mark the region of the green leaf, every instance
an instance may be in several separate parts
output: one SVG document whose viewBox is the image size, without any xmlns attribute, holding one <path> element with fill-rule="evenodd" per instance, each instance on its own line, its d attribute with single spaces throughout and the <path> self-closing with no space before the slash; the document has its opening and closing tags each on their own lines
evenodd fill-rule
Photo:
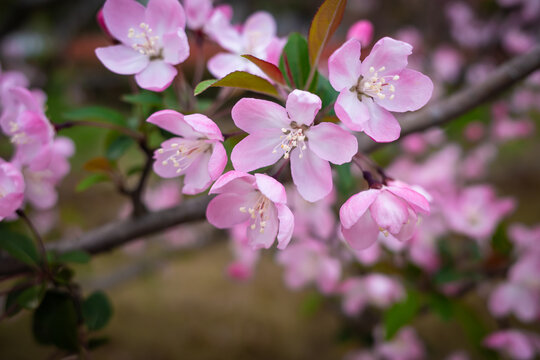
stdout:
<svg viewBox="0 0 540 360">
<path fill-rule="evenodd" d="M 328 79 L 323 76 L 319 74 L 316 94 L 321 98 L 322 102 L 322 107 L 323 109 L 332 104 L 336 101 L 339 94 L 331 85 Z"/>
<path fill-rule="evenodd" d="M 285 80 L 279 68 L 275 65 L 271 63 L 251 55 L 241 55 L 250 61 L 257 66 L 271 79 L 275 82 L 281 84 L 285 84 Z"/>
<path fill-rule="evenodd" d="M 308 46 L 307 41 L 300 33 L 292 33 L 289 37 L 287 42 L 283 50 L 280 60 L 279 67 L 283 74 L 286 74 L 287 83 L 294 88 L 303 89 L 307 81 L 311 68 L 309 59 Z"/>
<path fill-rule="evenodd" d="M 70 268 L 63 265 L 62 265 L 55 267 L 54 278 L 54 279 L 57 283 L 67 285 L 71 282 L 75 274 L 74 270 Z"/>
<path fill-rule="evenodd" d="M 493 352 L 486 350 L 482 345 L 483 340 L 490 332 L 482 320 L 477 311 L 469 307 L 462 302 L 455 301 L 453 304 L 452 310 L 458 322 L 472 345 L 482 352 L 483 356 L 482 359 L 496 359 Z"/>
<path fill-rule="evenodd" d="M 41 301 L 45 293 L 46 288 L 44 284 L 40 284 L 28 288 L 23 291 L 18 295 L 16 300 L 18 304 L 22 307 L 26 309 L 32 310 L 37 308 Z"/>
<path fill-rule="evenodd" d="M 500 223 L 496 230 L 491 242 L 493 249 L 498 253 L 504 255 L 510 255 L 512 251 L 513 247 L 512 243 L 508 237 L 506 224 Z"/>
<path fill-rule="evenodd" d="M 93 174 L 89 176 L 80 181 L 76 188 L 76 192 L 81 192 L 86 190 L 98 183 L 104 182 L 109 180 L 109 179 L 106 175 L 100 174 Z"/>
<path fill-rule="evenodd" d="M 90 106 L 71 110 L 64 113 L 63 116 L 66 120 L 79 121 L 97 121 L 113 123 L 119 125 L 126 125 L 126 120 L 124 116 L 120 113 L 112 109 L 106 107 L 96 106 Z"/>
<path fill-rule="evenodd" d="M 134 140 L 130 137 L 125 135 L 120 135 L 115 137 L 107 147 L 106 152 L 106 156 L 110 161 L 118 160 L 131 146 L 135 144 Z"/>
<path fill-rule="evenodd" d="M 91 256 L 87 252 L 79 250 L 76 250 L 64 253 L 57 256 L 56 260 L 61 263 L 71 263 L 84 264 L 88 263 L 91 259 Z"/>
<path fill-rule="evenodd" d="M 346 164 L 334 166 L 337 172 L 338 180 L 336 186 L 339 193 L 342 197 L 347 197 L 351 194 L 354 189 L 355 184 L 355 180 L 351 172 L 351 163 L 346 163 Z"/>
<path fill-rule="evenodd" d="M 157 94 L 153 92 L 147 91 L 142 91 L 137 94 L 129 94 L 122 96 L 122 100 L 128 103 L 139 105 L 148 106 L 158 107 L 162 105 L 162 101 L 161 97 Z"/>
<path fill-rule="evenodd" d="M 13 257 L 31 266 L 38 266 L 40 262 L 38 252 L 32 240 L 29 238 L 23 235 L 5 230 L 0 230 L 0 249 L 4 250 Z"/>
<path fill-rule="evenodd" d="M 6 297 L 4 305 L 4 313 L 7 317 L 11 317 L 19 313 L 23 308 L 19 304 L 17 300 L 20 295 L 25 291 L 26 287 L 24 287 L 17 289 L 17 287 L 21 286 L 21 282 L 15 284 L 13 288 L 15 290 L 10 290 Z"/>
<path fill-rule="evenodd" d="M 34 313 L 33 318 L 33 333 L 35 338 L 40 344 L 49 345 L 54 345 L 62 349 L 70 351 L 77 351 L 78 347 L 77 327 L 78 327 L 76 308 L 74 302 L 68 294 L 54 290 L 48 290 L 41 303 Z"/>
<path fill-rule="evenodd" d="M 113 312 L 111 304 L 107 297 L 104 293 L 100 291 L 96 291 L 90 295 L 87 299 L 85 299 L 82 305 L 82 311 L 84 320 L 87 326 L 90 331 L 96 331 L 101 329 L 105 327 L 109 321 L 111 317 Z"/>
<path fill-rule="evenodd" d="M 420 309 L 421 305 L 421 301 L 420 294 L 414 291 L 409 291 L 406 298 L 403 302 L 395 304 L 384 313 L 383 321 L 385 330 L 386 339 L 389 340 L 404 326 L 410 323 L 414 318 Z"/>
<path fill-rule="evenodd" d="M 107 158 L 103 157 L 96 157 L 86 162 L 83 166 L 83 168 L 87 171 L 97 173 L 102 173 L 107 174 L 112 173 L 114 169 L 112 164 Z"/>
<path fill-rule="evenodd" d="M 436 294 L 431 294 L 428 300 L 429 305 L 432 310 L 440 316 L 443 321 L 448 321 L 452 318 L 453 314 L 453 308 L 452 300 L 442 294 L 438 294 L 434 293 Z"/>
<path fill-rule="evenodd" d="M 324 304 L 324 297 L 317 293 L 311 293 L 306 297 L 302 303 L 301 311 L 303 315 L 307 317 L 311 317 L 317 314 L 322 308 Z"/>
<path fill-rule="evenodd" d="M 210 87 L 226 87 L 243 89 L 276 97 L 279 97 L 278 93 L 275 87 L 267 80 L 258 76 L 242 71 L 235 71 L 216 81 L 212 80 L 206 80 L 197 85 L 195 91 L 195 95 L 198 95 L 206 90 Z"/>
<path fill-rule="evenodd" d="M 309 55 L 311 67 L 312 66 L 316 67 L 325 45 L 337 29 L 342 20 L 347 2 L 346 0 L 326 0 L 318 10 L 312 22 L 309 32 Z"/>
</svg>

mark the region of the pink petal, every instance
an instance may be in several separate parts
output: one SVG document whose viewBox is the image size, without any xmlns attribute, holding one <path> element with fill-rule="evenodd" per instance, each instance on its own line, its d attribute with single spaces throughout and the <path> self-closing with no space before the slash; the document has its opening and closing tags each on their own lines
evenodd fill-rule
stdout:
<svg viewBox="0 0 540 360">
<path fill-rule="evenodd" d="M 251 217 L 247 212 L 241 212 L 239 208 L 246 206 L 247 202 L 246 196 L 228 193 L 219 195 L 210 201 L 206 211 L 207 220 L 214 226 L 221 229 L 228 228 L 246 221 Z"/>
<path fill-rule="evenodd" d="M 132 28 L 136 28 L 145 21 L 145 8 L 138 2 L 134 0 L 107 0 L 104 5 L 103 10 L 103 16 L 108 30 L 115 38 L 126 44 L 132 44 L 132 39 L 128 37 L 129 29 Z"/>
<path fill-rule="evenodd" d="M 320 158 L 311 151 L 308 141 L 307 149 L 302 152 L 303 156 L 300 159 L 300 151 L 297 147 L 292 151 L 290 156 L 292 177 L 299 193 L 304 199 L 310 202 L 315 202 L 322 199 L 330 193 L 332 189 L 332 174 L 329 162 Z"/>
<path fill-rule="evenodd" d="M 241 171 L 247 172 L 251 171 L 274 164 L 283 156 L 284 152 L 279 146 L 281 142 L 280 135 L 282 135 L 281 131 L 277 129 L 271 130 L 257 132 L 249 135 L 237 144 L 233 149 L 231 155 L 231 160 L 235 169 Z"/>
<path fill-rule="evenodd" d="M 158 149 L 154 154 L 155 161 L 153 165 L 153 169 L 155 173 L 161 177 L 166 178 L 174 178 L 179 176 L 184 173 L 184 171 L 178 172 L 178 168 L 174 167 L 172 162 L 170 160 L 166 165 L 162 164 L 171 156 L 166 152 L 161 154 Z M 170 144 L 180 144 L 186 140 L 179 138 L 172 138 L 167 140 L 161 144 L 162 148 L 170 148 Z"/>
<path fill-rule="evenodd" d="M 261 130 L 272 129 L 279 129 L 281 132 L 281 128 L 288 127 L 290 122 L 287 112 L 283 107 L 273 102 L 251 98 L 242 98 L 233 108 L 231 114 L 235 124 L 239 128 L 250 134 Z"/>
<path fill-rule="evenodd" d="M 344 228 L 351 228 L 368 209 L 375 200 L 380 191 L 376 189 L 368 189 L 357 194 L 348 199 L 342 206 L 340 209 L 340 220 Z"/>
<path fill-rule="evenodd" d="M 138 73 L 135 77 L 137 83 L 141 88 L 153 91 L 160 92 L 166 89 L 170 85 L 177 73 L 177 71 L 175 67 L 160 60 L 152 60 L 149 64 L 142 72 Z"/>
<path fill-rule="evenodd" d="M 208 171 L 212 180 L 216 180 L 223 172 L 226 166 L 228 159 L 226 151 L 222 143 L 216 142 L 214 145 L 213 150 L 208 166 Z"/>
<path fill-rule="evenodd" d="M 188 58 L 190 54 L 190 50 L 187 36 L 185 32 L 181 29 L 174 33 L 167 34 L 162 37 L 163 49 L 163 58 L 165 62 L 172 65 L 176 65 L 183 62 Z"/>
<path fill-rule="evenodd" d="M 208 194 L 217 194 L 231 192 L 237 194 L 242 194 L 250 192 L 254 189 L 255 181 L 255 177 L 252 175 L 244 172 L 238 171 L 233 170 L 226 173 L 219 178 L 214 184 L 210 190 Z"/>
<path fill-rule="evenodd" d="M 379 76 L 392 75 L 398 74 L 407 66 L 408 62 L 407 58 L 412 52 L 412 46 L 404 42 L 385 37 L 378 41 L 374 46 L 370 54 L 365 59 L 362 65 L 361 74 L 370 74 L 370 68 L 373 67 Z M 384 70 L 380 71 L 383 66 Z"/>
<path fill-rule="evenodd" d="M 399 138 L 401 128 L 400 125 L 393 115 L 375 103 L 372 99 L 364 98 L 363 102 L 368 108 L 370 115 L 370 119 L 364 125 L 364 132 L 374 140 L 377 142 L 391 142 Z"/>
<path fill-rule="evenodd" d="M 184 117 L 185 122 L 189 124 L 194 130 L 201 134 L 205 135 L 208 139 L 215 140 L 223 141 L 224 140 L 221 132 L 219 128 L 216 123 L 206 116 L 201 114 L 191 114 Z"/>
<path fill-rule="evenodd" d="M 249 241 L 254 249 L 265 248 L 270 248 L 274 242 L 278 233 L 279 223 L 277 211 L 276 207 L 272 203 L 267 209 L 266 216 L 267 214 L 266 225 L 263 232 L 261 232 L 261 229 L 258 225 L 253 229 L 250 227 L 247 228 L 247 236 Z"/>
<path fill-rule="evenodd" d="M 211 155 L 208 151 L 199 156 L 193 161 L 185 171 L 184 186 L 182 192 L 185 194 L 194 195 L 204 191 L 212 184 L 212 180 L 209 173 L 209 164 Z"/>
<path fill-rule="evenodd" d="M 354 225 L 349 228 L 341 227 L 341 229 L 343 236 L 347 242 L 353 249 L 358 250 L 363 250 L 368 248 L 373 245 L 376 241 L 379 233 L 379 227 L 374 221 L 369 211 L 363 214 Z"/>
<path fill-rule="evenodd" d="M 358 145 L 356 137 L 351 134 L 337 125 L 329 122 L 324 122 L 312 127 L 306 132 L 306 134 L 309 140 L 310 148 L 317 156 L 332 163 L 340 165 L 351 161 L 358 150 Z"/>
<path fill-rule="evenodd" d="M 338 97 L 334 106 L 334 109 L 338 118 L 350 129 L 354 131 L 364 131 L 365 125 L 370 120 L 370 113 L 365 103 L 359 100 L 356 92 L 352 92 L 347 89 L 341 92 Z"/>
<path fill-rule="evenodd" d="M 415 233 L 417 228 L 418 218 L 416 214 L 413 210 L 409 208 L 408 211 L 409 216 L 408 219 L 399 232 L 400 233 L 393 234 L 394 237 L 398 240 L 403 242 L 411 239 Z"/>
<path fill-rule="evenodd" d="M 255 174 L 255 176 L 257 187 L 261 192 L 262 194 L 275 203 L 284 204 L 287 202 L 287 197 L 284 186 L 276 180 L 268 175 L 262 174 Z"/>
<path fill-rule="evenodd" d="M 184 115 L 180 113 L 173 110 L 163 110 L 155 113 L 150 116 L 147 120 L 147 122 L 151 123 L 173 134 L 181 136 L 187 139 L 195 139 L 199 138 L 201 134 L 195 131 L 189 123 L 185 119 Z"/>
<path fill-rule="evenodd" d="M 330 56 L 328 63 L 329 80 L 333 88 L 337 91 L 347 91 L 352 87 L 356 85 L 361 74 L 361 63 L 360 59 L 361 53 L 361 45 L 359 41 L 355 39 L 351 39 L 346 42 Z"/>
<path fill-rule="evenodd" d="M 222 53 L 218 53 L 209 60 L 207 64 L 209 72 L 215 77 L 219 79 L 223 78 L 230 73 L 237 71 L 244 71 L 248 67 L 249 61 L 236 54 Z"/>
<path fill-rule="evenodd" d="M 419 109 L 427 103 L 431 97 L 433 92 L 433 84 L 430 78 L 415 70 L 405 69 L 399 74 L 399 79 L 395 81 L 391 81 L 391 83 L 395 88 L 394 97 L 392 100 L 388 95 L 383 99 L 376 99 L 377 103 L 388 111 L 397 112 L 414 111 Z"/>
<path fill-rule="evenodd" d="M 388 191 L 382 190 L 376 199 L 370 207 L 370 210 L 374 220 L 380 227 L 387 230 L 393 234 L 397 234 L 401 231 L 402 227 L 407 221 L 409 213 L 405 202 Z"/>
<path fill-rule="evenodd" d="M 180 29 L 185 29 L 185 16 L 183 7 L 178 0 L 149 0 L 148 4 L 147 4 L 145 16 L 146 22 L 152 30 L 152 33 L 157 36 L 161 36 L 165 34 L 176 33 Z"/>
<path fill-rule="evenodd" d="M 286 104 L 286 109 L 291 120 L 297 123 L 297 125 L 311 125 L 316 115 L 321 108 L 322 104 L 321 99 L 317 95 L 297 89 L 289 94 Z"/>
<path fill-rule="evenodd" d="M 272 15 L 262 10 L 251 15 L 246 21 L 243 29 L 244 47 L 247 49 L 251 48 L 255 52 L 265 49 L 270 43 L 275 36 L 277 27 L 274 19 Z"/>
<path fill-rule="evenodd" d="M 282 250 L 286 248 L 290 241 L 293 233 L 294 227 L 294 216 L 290 209 L 284 204 L 275 204 L 278 212 L 279 226 L 279 231 L 277 236 L 278 242 L 278 249 Z"/>
<path fill-rule="evenodd" d="M 421 194 L 411 189 L 404 187 L 390 186 L 386 187 L 390 192 L 406 201 L 415 211 L 424 213 L 425 214 L 430 214 L 430 206 L 428 200 Z"/>
<path fill-rule="evenodd" d="M 142 54 L 130 47 L 123 45 L 116 45 L 96 49 L 95 51 L 96 55 L 106 68 L 113 72 L 118 74 L 129 75 L 138 73 L 147 67 L 149 63 L 149 59 L 148 56 Z"/>
</svg>

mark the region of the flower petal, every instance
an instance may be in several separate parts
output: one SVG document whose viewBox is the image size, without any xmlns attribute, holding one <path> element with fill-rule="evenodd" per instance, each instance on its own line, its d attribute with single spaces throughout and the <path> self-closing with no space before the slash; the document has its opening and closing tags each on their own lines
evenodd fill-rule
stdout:
<svg viewBox="0 0 540 360">
<path fill-rule="evenodd" d="M 371 99 L 367 99 L 365 98 L 363 102 L 368 108 L 370 115 L 370 119 L 364 124 L 364 132 L 374 140 L 377 142 L 392 142 L 399 138 L 401 129 L 399 123 L 391 113 L 381 107 Z"/>
<path fill-rule="evenodd" d="M 350 129 L 354 131 L 364 131 L 365 124 L 370 118 L 370 114 L 366 105 L 358 99 L 357 93 L 350 91 L 347 89 L 341 92 L 338 97 L 334 106 L 334 109 L 338 118 Z"/>
<path fill-rule="evenodd" d="M 178 0 L 149 0 L 146 9 L 145 16 L 146 22 L 152 30 L 152 34 L 158 36 L 170 33 L 176 33 L 180 29 L 185 29 L 185 15 L 183 7 Z"/>
<path fill-rule="evenodd" d="M 142 54 L 130 47 L 123 45 L 113 45 L 115 46 L 102 47 L 95 50 L 96 55 L 106 68 L 115 73 L 125 75 L 129 75 L 138 73 L 147 67 L 149 63 L 149 59 L 148 56 Z"/>
<path fill-rule="evenodd" d="M 137 83 L 141 88 L 153 91 L 160 92 L 166 89 L 170 85 L 177 73 L 176 67 L 166 63 L 162 60 L 155 60 L 150 62 L 148 66 L 141 72 L 136 75 L 135 78 Z"/>
<path fill-rule="evenodd" d="M 289 127 L 290 120 L 286 110 L 281 106 L 273 102 L 269 101 L 251 98 L 242 98 L 233 108 L 231 114 L 236 126 L 242 130 L 250 134 L 261 130 L 270 129 L 278 129 L 280 130 L 285 127 Z"/>
<path fill-rule="evenodd" d="M 185 172 L 184 184 L 182 192 L 185 194 L 194 195 L 202 192 L 208 188 L 211 184 L 212 180 L 209 173 L 209 164 L 211 156 L 210 152 L 205 152 L 196 158 L 189 166 Z"/>
<path fill-rule="evenodd" d="M 163 45 L 163 58 L 165 62 L 172 65 L 176 65 L 183 62 L 188 58 L 190 54 L 190 50 L 187 36 L 183 29 L 179 29 L 177 32 L 169 34 L 164 35 L 162 39 Z"/>
<path fill-rule="evenodd" d="M 284 204 L 275 204 L 278 212 L 279 226 L 279 231 L 277 236 L 278 242 L 278 249 L 282 250 L 286 248 L 290 241 L 293 233 L 294 227 L 294 216 L 290 209 Z"/>
<path fill-rule="evenodd" d="M 212 180 L 216 180 L 223 172 L 226 166 L 228 159 L 226 151 L 222 143 L 216 142 L 214 145 L 213 151 L 208 165 L 208 171 Z"/>
<path fill-rule="evenodd" d="M 363 215 L 359 217 L 358 221 L 350 228 L 346 228 L 342 225 L 341 229 L 343 236 L 347 242 L 353 249 L 358 250 L 363 250 L 368 248 L 374 244 L 378 238 L 379 230 L 377 225 L 373 219 L 369 211 L 366 211 Z"/>
<path fill-rule="evenodd" d="M 356 85 L 361 74 L 361 63 L 360 59 L 361 53 L 361 43 L 355 39 L 351 39 L 346 42 L 330 56 L 328 63 L 329 80 L 333 88 L 337 91 L 349 90 L 351 87 Z"/>
<path fill-rule="evenodd" d="M 430 78 L 419 72 L 405 68 L 399 75 L 399 79 L 391 82 L 395 89 L 395 93 L 393 91 L 394 99 L 387 95 L 384 99 L 377 99 L 377 103 L 384 108 L 389 111 L 397 112 L 414 111 L 419 109 L 427 103 L 431 97 L 433 92 L 433 84 Z"/>
<path fill-rule="evenodd" d="M 407 222 L 409 215 L 408 209 L 406 203 L 401 199 L 387 191 L 383 190 L 379 194 L 373 203 L 370 207 L 370 210 L 373 218 L 380 228 L 387 230 L 392 234 L 398 234 L 401 230 L 404 224 Z"/>
<path fill-rule="evenodd" d="M 163 110 L 155 113 L 150 116 L 147 120 L 147 122 L 151 123 L 173 134 L 181 136 L 187 139 L 195 139 L 200 138 L 201 134 L 194 130 L 192 126 L 185 119 L 184 115 L 176 111 L 172 110 Z"/>
<path fill-rule="evenodd" d="M 145 7 L 138 2 L 133 0 L 107 0 L 104 5 L 103 10 L 103 16 L 108 30 L 115 38 L 126 44 L 132 44 L 132 39 L 128 37 L 129 29 L 132 28 L 136 28 L 145 21 Z"/>
<path fill-rule="evenodd" d="M 351 228 L 358 220 L 368 209 L 375 200 L 380 191 L 376 189 L 369 189 L 365 191 L 362 191 L 348 199 L 342 206 L 340 209 L 340 220 L 342 224 L 345 228 Z"/>
<path fill-rule="evenodd" d="M 246 196 L 229 193 L 219 195 L 209 202 L 206 212 L 206 216 L 209 223 L 216 227 L 221 229 L 228 228 L 246 221 L 251 217 L 247 212 L 241 212 L 240 208 L 245 206 L 248 200 Z"/>
<path fill-rule="evenodd" d="M 279 146 L 281 142 L 280 136 L 282 131 L 275 129 L 277 130 L 270 130 L 257 132 L 249 135 L 237 144 L 233 149 L 231 155 L 231 160 L 235 169 L 240 171 L 249 172 L 275 163 L 283 156 L 284 152 Z"/>
<path fill-rule="evenodd" d="M 268 175 L 262 174 L 255 174 L 256 183 L 258 188 L 262 194 L 275 203 L 285 204 L 287 201 L 287 197 L 284 186 L 276 180 Z"/>
<path fill-rule="evenodd" d="M 239 55 L 227 53 L 219 53 L 214 56 L 208 61 L 207 66 L 210 73 L 215 77 L 219 79 L 223 78 L 230 73 L 237 71 L 243 71 L 247 69 L 249 62 L 247 59 L 243 58 Z"/>
<path fill-rule="evenodd" d="M 276 35 L 276 23 L 273 17 L 269 12 L 260 11 L 251 15 L 246 21 L 244 25 L 243 31 L 244 49 L 252 49 L 252 52 L 257 52 L 265 49 Z"/>
<path fill-rule="evenodd" d="M 304 199 L 310 202 L 315 202 L 322 199 L 332 191 L 332 174 L 329 162 L 320 158 L 311 151 L 308 141 L 307 149 L 302 152 L 302 157 L 300 158 L 300 151 L 297 147 L 292 151 L 290 156 L 291 164 L 291 170 L 293 181 L 296 186 L 299 193 Z"/>
<path fill-rule="evenodd" d="M 255 181 L 255 177 L 252 175 L 244 172 L 238 171 L 233 170 L 226 173 L 221 176 L 214 184 L 210 190 L 208 194 L 217 194 L 230 192 L 238 194 L 242 194 L 250 192 L 254 189 Z"/>
<path fill-rule="evenodd" d="M 387 188 L 390 192 L 406 201 L 415 211 L 424 213 L 425 214 L 430 214 L 430 206 L 428 201 L 423 195 L 412 189 L 406 187 L 398 186 L 394 186 L 390 185 Z"/>
<path fill-rule="evenodd" d="M 351 134 L 337 125 L 329 122 L 324 122 L 312 127 L 306 132 L 306 134 L 309 140 L 310 148 L 317 156 L 332 163 L 340 165 L 351 161 L 358 150 L 358 145 L 356 137 Z"/>
<path fill-rule="evenodd" d="M 311 125 L 316 115 L 319 111 L 321 109 L 322 103 L 321 99 L 316 95 L 308 92 L 296 89 L 292 92 L 289 95 L 286 102 L 286 109 L 290 119 L 300 125 Z"/>
<path fill-rule="evenodd" d="M 266 248 L 267 249 L 271 247 L 275 240 L 278 233 L 279 223 L 278 217 L 277 210 L 274 204 L 271 204 L 266 210 L 267 219 L 265 220 L 266 224 L 262 233 L 258 222 L 252 230 L 251 226 L 247 228 L 247 236 L 249 241 L 254 249 Z"/>
<path fill-rule="evenodd" d="M 379 40 L 374 46 L 370 53 L 362 63 L 361 74 L 369 74 L 372 66 L 379 76 L 393 75 L 398 74 L 408 65 L 408 57 L 412 52 L 412 46 L 404 42 L 385 37 Z"/>
</svg>

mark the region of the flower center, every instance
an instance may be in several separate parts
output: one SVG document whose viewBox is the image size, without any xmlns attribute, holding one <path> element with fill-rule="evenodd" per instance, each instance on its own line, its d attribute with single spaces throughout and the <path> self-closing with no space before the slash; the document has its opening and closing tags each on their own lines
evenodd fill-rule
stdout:
<svg viewBox="0 0 540 360">
<path fill-rule="evenodd" d="M 372 98 L 385 99 L 389 95 L 390 100 L 394 99 L 395 86 L 389 82 L 399 80 L 399 75 L 393 75 L 379 76 L 379 72 L 386 71 L 384 66 L 377 70 L 373 67 L 369 67 L 369 76 L 360 76 L 357 85 L 352 87 L 350 90 L 357 93 L 360 100 L 362 95 L 368 96 Z"/>
<path fill-rule="evenodd" d="M 247 208 L 245 207 L 240 207 L 239 211 L 243 213 L 249 213 L 251 218 L 250 222 L 250 226 L 251 230 L 255 230 L 258 226 L 260 229 L 260 233 L 264 233 L 265 228 L 267 224 L 268 217 L 267 212 L 268 207 L 271 201 L 264 195 L 260 194 L 252 207 Z"/>
<path fill-rule="evenodd" d="M 158 47 L 159 36 L 152 36 L 152 30 L 147 23 L 142 23 L 138 26 L 141 30 L 137 32 L 134 28 L 130 28 L 128 32 L 128 36 L 130 39 L 134 39 L 135 43 L 132 45 L 133 49 L 144 55 L 152 57 L 160 57 L 161 50 Z"/>
<path fill-rule="evenodd" d="M 307 139 L 305 133 L 308 127 L 304 126 L 298 128 L 293 121 L 291 128 L 282 128 L 283 135 L 280 136 L 280 139 L 282 139 L 281 143 L 276 146 L 273 150 L 273 153 L 276 153 L 279 146 L 284 152 L 283 158 L 287 160 L 290 156 L 290 152 L 297 147 L 300 149 L 299 159 L 303 157 L 303 152 L 306 148 L 306 143 Z"/>
<path fill-rule="evenodd" d="M 165 154 L 169 156 L 161 162 L 163 166 L 172 166 L 178 169 L 175 172 L 180 173 L 191 165 L 198 155 L 205 152 L 211 148 L 211 144 L 203 140 L 195 140 L 191 141 L 185 141 L 181 143 L 170 143 L 157 150 L 158 154 Z"/>
</svg>

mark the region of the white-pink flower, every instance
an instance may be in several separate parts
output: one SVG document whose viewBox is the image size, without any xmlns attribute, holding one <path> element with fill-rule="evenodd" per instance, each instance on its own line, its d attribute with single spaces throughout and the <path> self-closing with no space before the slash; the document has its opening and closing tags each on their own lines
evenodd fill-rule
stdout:
<svg viewBox="0 0 540 360">
<path fill-rule="evenodd" d="M 247 236 L 249 242 L 253 248 L 270 248 L 277 236 L 279 249 L 284 249 L 291 239 L 294 226 L 294 216 L 286 204 L 287 200 L 285 189 L 278 181 L 264 174 L 257 174 L 253 175 L 238 171 L 230 171 L 220 177 L 214 184 L 210 190 L 210 194 L 220 194 L 208 204 L 206 215 L 209 222 L 217 228 L 229 228 L 248 221 Z"/>
<path fill-rule="evenodd" d="M 24 198 L 25 183 L 21 172 L 12 164 L 0 159 L 0 221 L 7 217 L 12 216 L 22 205 Z"/>
<path fill-rule="evenodd" d="M 412 45 L 386 37 L 378 41 L 363 62 L 360 59 L 361 45 L 358 40 L 352 38 L 330 56 L 328 65 L 329 69 L 329 79 L 334 89 L 341 92 L 335 104 L 336 115 L 351 130 L 364 132 L 377 142 L 388 142 L 396 140 L 399 136 L 401 128 L 398 122 L 390 112 L 403 112 L 417 110 L 426 104 L 433 92 L 433 84 L 428 77 L 414 70 L 406 69 L 408 56 L 412 53 Z"/>
<path fill-rule="evenodd" d="M 154 153 L 155 162 L 153 168 L 158 175 L 164 178 L 173 178 L 178 176 L 185 175 L 183 193 L 193 195 L 205 190 L 222 174 L 227 162 L 227 155 L 222 143 L 223 137 L 219 128 L 212 120 L 201 114 L 184 115 L 172 110 L 162 110 L 150 116 L 147 121 L 177 136 L 162 143 L 160 148 Z"/>
<path fill-rule="evenodd" d="M 511 313 L 515 314 L 518 319 L 524 322 L 531 322 L 540 318 L 540 293 L 524 285 L 508 282 L 498 286 L 491 295 L 489 301 L 489 310 L 494 316 L 499 317 L 510 315 Z"/>
<path fill-rule="evenodd" d="M 183 0 L 188 29 L 198 30 L 203 28 L 209 19 L 212 13 L 213 7 L 212 0 Z"/>
<path fill-rule="evenodd" d="M 258 99 L 244 98 L 237 103 L 232 110 L 232 117 L 237 127 L 250 134 L 232 150 L 231 159 L 235 169 L 241 171 L 249 172 L 275 163 L 282 158 L 290 159 L 293 181 L 302 197 L 308 201 L 315 202 L 327 196 L 332 191 L 332 175 L 329 163 L 340 164 L 350 162 L 358 147 L 356 138 L 345 130 L 333 123 L 323 122 L 317 125 L 313 124 L 316 115 L 321 107 L 321 99 L 316 95 L 300 90 L 294 90 L 288 97 L 285 108 L 273 102 Z"/>
<path fill-rule="evenodd" d="M 103 9 L 103 15 L 106 27 L 110 32 L 121 44 L 96 49 L 96 55 L 105 66 L 111 71 L 118 74 L 129 75 L 135 74 L 136 83 L 142 88 L 154 91 L 162 91 L 168 87 L 178 72 L 174 66 L 188 59 L 189 53 L 189 44 L 184 30 L 185 26 L 185 15 L 182 7 L 178 0 L 150 0 L 146 8 L 135 0 L 107 0 Z"/>
<path fill-rule="evenodd" d="M 374 28 L 372 23 L 368 20 L 360 20 L 353 24 L 350 28 L 347 34 L 347 39 L 355 39 L 359 41 L 363 47 L 367 47 L 371 42 L 373 38 Z"/>
<path fill-rule="evenodd" d="M 417 226 L 419 213 L 429 214 L 430 208 L 428 201 L 423 195 L 404 184 L 393 181 L 379 188 L 373 188 L 359 193 L 353 196 L 344 203 L 340 210 L 341 229 L 344 237 L 352 248 L 360 250 L 370 247 L 377 239 L 380 231 L 385 235 L 390 234 L 399 240 L 404 241 L 409 240 L 414 234 Z"/>
</svg>

